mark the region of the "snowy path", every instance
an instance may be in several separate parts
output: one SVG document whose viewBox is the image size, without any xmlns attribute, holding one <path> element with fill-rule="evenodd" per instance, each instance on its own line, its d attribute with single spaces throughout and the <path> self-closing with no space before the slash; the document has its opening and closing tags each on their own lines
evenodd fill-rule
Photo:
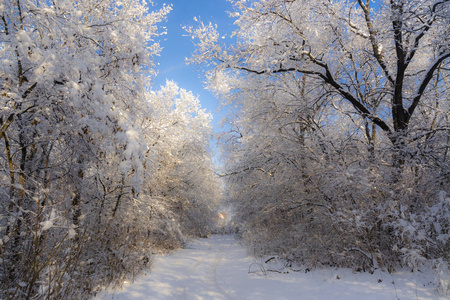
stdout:
<svg viewBox="0 0 450 300">
<path fill-rule="evenodd" d="M 262 274 L 258 260 L 248 257 L 245 250 L 241 247 L 231 235 L 215 235 L 208 239 L 201 239 L 193 242 L 185 249 L 180 250 L 172 255 L 160 257 L 153 266 L 151 273 L 141 277 L 132 283 L 126 283 L 123 289 L 106 295 L 99 295 L 96 300 L 114 299 L 118 300 L 139 299 L 218 299 L 299 299 L 303 300 L 312 299 L 363 299 L 367 300 L 374 299 L 448 299 L 435 294 L 429 278 L 422 274 L 412 276 L 409 272 L 393 275 L 379 272 L 372 275 L 363 273 L 353 273 L 349 270 L 318 270 L 306 273 L 302 272 L 283 274 L 268 272 L 266 276 Z M 252 273 L 248 274 L 250 265 Z"/>
</svg>

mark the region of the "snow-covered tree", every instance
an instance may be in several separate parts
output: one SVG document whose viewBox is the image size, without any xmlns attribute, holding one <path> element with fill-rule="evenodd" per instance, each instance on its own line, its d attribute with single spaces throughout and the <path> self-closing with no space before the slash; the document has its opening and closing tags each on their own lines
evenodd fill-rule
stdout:
<svg viewBox="0 0 450 300">
<path fill-rule="evenodd" d="M 151 249 L 173 247 L 155 239 L 153 231 L 169 232 L 164 226 L 178 229 L 181 234 L 174 239 L 179 246 L 185 236 L 199 230 L 204 224 L 187 225 L 183 218 L 186 214 L 193 218 L 202 211 L 202 217 L 207 219 L 213 202 L 206 195 L 214 184 L 211 161 L 208 157 L 209 128 L 210 116 L 199 109 L 198 100 L 184 91 L 178 99 L 157 96 L 149 90 L 150 79 L 155 75 L 153 58 L 161 50 L 155 39 L 161 34 L 156 25 L 165 19 L 171 8 L 164 5 L 159 11 L 149 11 L 151 2 L 135 0 L 121 2 L 110 0 L 55 1 L 19 0 L 0 2 L 0 261 L 0 299 L 84 299 L 105 285 L 123 282 L 124 277 L 138 273 L 151 259 Z M 164 194 L 172 191 L 171 183 L 184 181 L 193 187 L 175 187 L 178 194 L 174 196 Z M 186 210 L 178 211 L 172 207 L 173 198 L 186 206 Z M 175 98 L 179 90 L 172 84 L 167 89 Z M 172 169 L 181 161 L 184 167 L 179 170 Z M 187 174 L 194 164 L 196 175 Z M 193 196 L 197 191 L 203 193 L 199 199 Z"/>
<path fill-rule="evenodd" d="M 220 198 L 220 189 L 217 177 L 214 172 L 209 142 L 212 132 L 211 123 L 211 115 L 200 108 L 199 100 L 192 93 L 178 87 L 174 82 L 169 81 L 161 89 L 148 95 L 147 100 L 151 105 L 153 111 L 151 120 L 147 120 L 141 125 L 149 141 L 153 141 L 149 146 L 145 156 L 148 163 L 148 170 L 149 176 L 144 185 L 144 193 L 161 200 L 154 203 L 154 209 L 158 212 L 158 205 L 175 220 L 178 225 L 177 229 L 183 234 L 189 236 L 205 236 L 211 232 L 212 214 L 218 205 Z M 176 232 L 170 230 L 164 231 L 156 225 L 154 234 L 159 235 L 159 240 L 164 240 L 168 243 Z M 175 243 L 181 242 L 175 239 Z"/>
<path fill-rule="evenodd" d="M 396 148 L 402 148 L 408 135 L 408 129 L 414 128 L 419 122 L 421 111 L 430 106 L 428 100 L 433 80 L 437 80 L 438 87 L 443 88 L 443 77 L 448 76 L 448 72 L 437 79 L 438 74 L 450 57 L 449 34 L 449 0 L 411 1 L 406 0 L 377 2 L 365 1 L 304 1 L 268 0 L 264 1 L 233 1 L 236 11 L 233 15 L 239 28 L 235 33 L 238 42 L 230 48 L 218 43 L 219 35 L 212 24 L 202 25 L 196 29 L 190 29 L 191 33 L 200 40 L 197 54 L 191 59 L 198 62 L 208 60 L 218 65 L 210 75 L 217 83 L 215 87 L 226 88 L 224 81 L 241 76 L 269 78 L 281 73 L 287 73 L 306 76 L 306 92 L 318 101 L 325 97 L 340 109 L 372 124 L 383 132 Z M 420 123 L 422 132 L 429 129 L 430 123 Z M 402 162 L 402 157 L 393 162 L 397 164 Z M 447 130 L 441 126 L 432 130 Z"/>
<path fill-rule="evenodd" d="M 449 38 L 450 2 L 445 0 L 415 1 L 302 1 L 272 0 L 246 1 L 233 1 L 236 10 L 231 15 L 236 18 L 235 42 L 229 46 L 223 43 L 215 25 L 201 23 L 198 28 L 187 29 L 198 40 L 197 49 L 191 61 L 215 66 L 207 73 L 209 86 L 231 106 L 228 121 L 230 132 L 223 136 L 228 164 L 224 174 L 227 179 L 230 200 L 234 205 L 246 239 L 258 253 L 274 252 L 313 265 L 322 264 L 345 265 L 365 269 L 395 266 L 427 259 L 439 259 L 446 256 L 444 249 L 448 243 L 445 218 L 430 215 L 434 207 L 450 205 L 440 193 L 449 193 L 448 135 L 449 131 L 448 66 L 450 55 Z M 425 232 L 418 229 L 405 240 L 405 234 L 413 228 L 427 228 L 432 225 L 426 219 L 439 219 L 438 231 Z M 419 214 L 423 223 L 415 222 Z"/>
</svg>

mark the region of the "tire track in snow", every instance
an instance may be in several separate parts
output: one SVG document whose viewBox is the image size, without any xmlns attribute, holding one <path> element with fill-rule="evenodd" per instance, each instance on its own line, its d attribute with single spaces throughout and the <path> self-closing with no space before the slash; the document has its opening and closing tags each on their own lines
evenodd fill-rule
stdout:
<svg viewBox="0 0 450 300">
<path fill-rule="evenodd" d="M 217 277 L 217 270 L 219 265 L 222 261 L 223 260 L 224 248 L 223 246 L 219 246 L 219 253 L 217 254 L 216 255 L 215 261 L 213 267 L 213 273 L 214 284 L 217 289 L 226 299 L 230 299 L 234 300 L 235 298 L 228 293 L 222 288 L 218 282 Z"/>
<path fill-rule="evenodd" d="M 180 300 L 189 299 L 203 299 L 202 294 L 207 295 L 214 295 L 214 299 L 234 299 L 234 297 L 227 293 L 219 284 L 217 278 L 218 277 L 217 270 L 223 260 L 224 254 L 224 248 L 222 244 L 215 248 L 213 243 L 208 240 L 202 240 L 201 244 L 197 245 L 201 249 L 194 249 L 197 253 L 196 257 L 196 262 L 193 266 L 189 268 L 184 279 L 182 286 L 177 288 L 175 298 Z M 201 290 L 198 289 L 201 284 Z"/>
<path fill-rule="evenodd" d="M 184 279 L 183 285 L 179 287 L 176 288 L 176 293 L 174 297 L 176 297 L 173 299 L 180 299 L 178 300 L 184 299 L 182 300 L 187 299 L 186 288 L 188 284 L 188 280 L 191 276 L 196 268 L 198 268 L 199 265 L 203 263 L 204 259 L 205 258 L 202 258 L 193 265 L 195 266 L 190 267 L 187 272 L 186 272 L 188 276 L 187 279 Z"/>
</svg>

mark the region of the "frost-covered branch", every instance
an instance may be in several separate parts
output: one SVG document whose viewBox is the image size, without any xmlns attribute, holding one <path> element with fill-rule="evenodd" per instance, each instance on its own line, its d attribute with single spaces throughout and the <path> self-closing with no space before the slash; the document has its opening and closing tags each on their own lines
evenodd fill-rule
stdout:
<svg viewBox="0 0 450 300">
<path fill-rule="evenodd" d="M 410 106 L 408 109 L 408 122 L 418 105 L 423 95 L 431 80 L 434 76 L 436 74 L 434 74 L 436 70 L 443 61 L 450 57 L 450 50 L 449 52 L 448 50 L 438 56 L 433 62 L 431 62 L 428 68 L 425 72 L 414 97 Z"/>
</svg>

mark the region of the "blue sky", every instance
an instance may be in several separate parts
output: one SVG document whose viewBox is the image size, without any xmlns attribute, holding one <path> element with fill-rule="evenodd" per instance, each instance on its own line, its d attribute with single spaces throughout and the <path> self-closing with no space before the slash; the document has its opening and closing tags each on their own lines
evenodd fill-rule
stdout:
<svg viewBox="0 0 450 300">
<path fill-rule="evenodd" d="M 194 17 L 198 18 L 205 23 L 211 22 L 218 24 L 218 29 L 221 34 L 230 34 L 233 30 L 233 25 L 234 19 L 228 17 L 228 12 L 232 11 L 232 5 L 226 0 L 174 0 L 165 2 L 157 0 L 154 0 L 157 9 L 164 3 L 171 4 L 173 9 L 168 16 L 168 21 L 159 25 L 167 27 L 167 35 L 162 36 L 160 43 L 163 48 L 161 56 L 156 59 L 159 64 L 157 67 L 158 71 L 158 75 L 154 80 L 154 89 L 158 89 L 160 85 L 165 85 L 166 79 L 175 81 L 181 88 L 191 91 L 198 96 L 203 108 L 213 114 L 213 125 L 216 132 L 220 129 L 219 123 L 222 115 L 216 112 L 220 102 L 211 93 L 204 89 L 204 78 L 199 66 L 193 65 L 186 65 L 185 57 L 190 57 L 194 50 L 193 40 L 187 36 L 182 26 L 196 26 L 197 22 L 194 21 Z"/>
</svg>

